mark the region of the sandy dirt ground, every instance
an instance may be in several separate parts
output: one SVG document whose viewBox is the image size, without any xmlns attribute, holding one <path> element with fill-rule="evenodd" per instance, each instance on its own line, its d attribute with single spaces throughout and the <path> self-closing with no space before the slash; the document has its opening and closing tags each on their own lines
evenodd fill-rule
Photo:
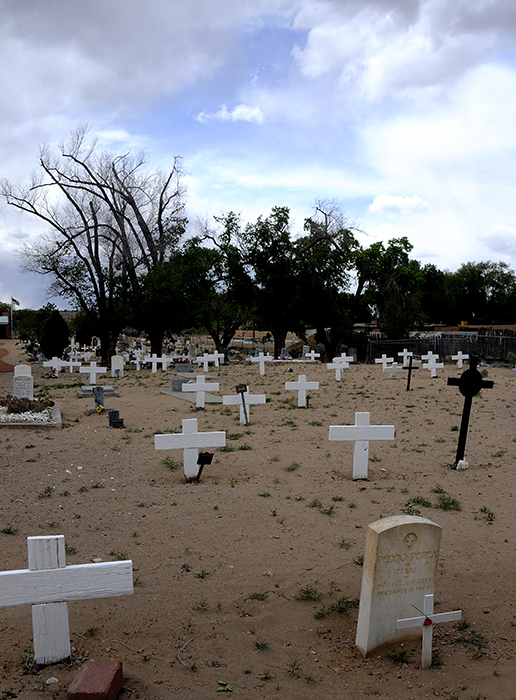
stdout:
<svg viewBox="0 0 516 700">
<path fill-rule="evenodd" d="M 124 671 L 123 698 L 192 700 L 227 695 L 237 699 L 380 698 L 406 700 L 440 697 L 467 700 L 513 700 L 516 696 L 516 527 L 514 521 L 516 489 L 515 385 L 507 367 L 488 368 L 495 386 L 474 399 L 466 454 L 469 470 L 453 471 L 463 400 L 456 387 L 447 387 L 447 378 L 461 374 L 454 365 L 446 365 L 433 380 L 427 370 L 416 370 L 409 393 L 404 379 L 389 380 L 379 366 L 352 366 L 339 383 L 323 364 L 267 364 L 265 377 L 254 364 L 210 369 L 208 379 L 221 382 L 219 395 L 234 393 L 237 383 L 248 383 L 251 393 L 267 393 L 267 405 L 251 407 L 250 426 L 240 426 L 237 408 L 211 404 L 198 413 L 192 404 L 159 392 L 170 389 L 171 373 L 129 370 L 122 379 L 102 379 L 100 384 L 113 384 L 121 396 L 105 402 L 124 418 L 125 429 L 109 429 L 107 414 L 85 415 L 93 400 L 75 397 L 84 378 L 67 372 L 52 379 L 40 365 L 34 365 L 35 393 L 44 392 L 62 407 L 64 430 L 0 428 L 0 549 L 2 570 L 27 568 L 27 535 L 64 534 L 68 565 L 131 558 L 134 566 L 134 596 L 71 602 L 69 608 L 73 660 L 35 670 L 31 664 L 32 630 L 29 606 L 0 610 L 0 698 L 66 697 L 66 689 L 84 660 L 122 659 Z M 358 610 L 351 608 L 348 618 L 330 609 L 342 597 L 359 598 L 367 524 L 403 512 L 414 497 L 427 499 L 416 510 L 444 528 L 436 589 L 436 612 L 462 608 L 465 622 L 436 625 L 433 638 L 439 665 L 422 672 L 419 642 L 396 645 L 363 660 L 354 645 Z M 184 483 L 181 452 L 154 450 L 154 433 L 180 431 L 183 418 L 198 418 L 199 431 L 227 430 L 227 448 L 217 449 L 199 484 Z M 353 443 L 328 442 L 329 426 L 353 424 L 355 411 L 371 411 L 371 424 L 394 424 L 395 441 L 371 443 L 368 481 L 352 481 Z M 283 388 L 299 374 L 320 382 L 320 390 L 310 392 L 310 408 L 297 409 L 297 395 Z M 3 341 L 6 362 L 22 361 L 13 341 Z M 12 371 L 0 373 L 0 395 L 11 393 Z M 460 510 L 436 508 L 440 492 L 451 497 Z"/>
</svg>

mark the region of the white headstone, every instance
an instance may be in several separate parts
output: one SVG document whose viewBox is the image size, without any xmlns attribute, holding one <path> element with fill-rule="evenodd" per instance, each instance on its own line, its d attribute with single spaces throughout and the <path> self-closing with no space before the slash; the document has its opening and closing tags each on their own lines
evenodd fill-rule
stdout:
<svg viewBox="0 0 516 700">
<path fill-rule="evenodd" d="M 329 441 L 354 441 L 353 479 L 367 479 L 368 475 L 368 461 L 369 441 L 386 440 L 394 440 L 394 426 L 390 425 L 384 425 L 370 426 L 370 413 L 366 412 L 357 412 L 355 415 L 355 426 L 330 426 L 329 431 Z"/>
<path fill-rule="evenodd" d="M 214 432 L 198 433 L 197 419 L 182 419 L 182 434 L 159 434 L 155 436 L 155 450 L 183 449 L 183 466 L 184 474 L 187 479 L 192 479 L 197 477 L 199 470 L 198 462 L 199 454 L 199 448 L 216 447 L 223 447 L 226 443 L 226 432 Z"/>
<path fill-rule="evenodd" d="M 307 390 L 319 390 L 319 382 L 313 381 L 309 383 L 306 379 L 306 375 L 298 375 L 298 382 L 285 382 L 285 390 L 298 390 L 298 407 L 306 408 L 307 398 Z"/>
<path fill-rule="evenodd" d="M 20 376 L 32 376 L 32 372 L 31 367 L 30 365 L 23 364 L 19 364 L 14 367 L 14 375 L 15 377 Z"/>
<path fill-rule="evenodd" d="M 441 527 L 429 520 L 418 516 L 398 515 L 379 520 L 369 525 L 367 533 L 356 640 L 356 644 L 363 655 L 367 656 L 386 644 L 416 638 L 421 635 L 422 628 L 396 629 L 397 621 L 407 616 L 413 606 L 422 609 L 425 594 L 434 593 L 441 536 Z"/>
<path fill-rule="evenodd" d="M 122 561 L 66 566 L 64 535 L 57 536 L 27 537 L 29 569 L 0 572 L 0 608 L 28 604 L 32 605 L 34 660 L 38 665 L 51 664 L 70 657 L 70 636 L 68 618 L 67 601 L 127 595 L 133 594 L 132 561 Z"/>
<path fill-rule="evenodd" d="M 29 375 L 25 375 L 15 375 L 13 378 L 13 385 L 12 394 L 14 398 L 21 399 L 26 399 L 33 400 L 34 396 L 33 388 L 34 384 L 33 376 Z"/>
<path fill-rule="evenodd" d="M 124 376 L 124 357 L 121 355 L 115 355 L 111 357 L 111 376 L 112 378 L 116 377 L 120 378 Z"/>
</svg>

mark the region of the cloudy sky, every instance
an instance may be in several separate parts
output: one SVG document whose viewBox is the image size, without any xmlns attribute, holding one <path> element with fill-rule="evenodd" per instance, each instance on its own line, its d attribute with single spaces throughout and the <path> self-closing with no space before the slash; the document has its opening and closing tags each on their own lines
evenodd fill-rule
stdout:
<svg viewBox="0 0 516 700">
<path fill-rule="evenodd" d="M 466 261 L 503 260 L 516 268 L 516 2 L 512 0 L 145 0 L 0 0 L 0 177 L 24 182 L 37 167 L 38 147 L 45 142 L 56 146 L 80 123 L 88 122 L 104 148 L 120 153 L 146 148 L 150 168 L 170 168 L 174 156 L 183 155 L 187 174 L 188 208 L 191 221 L 234 209 L 248 222 L 268 213 L 273 205 L 290 206 L 298 231 L 317 199 L 335 199 L 362 231 L 362 245 L 406 235 L 414 246 L 413 257 L 452 271 Z M 41 224 L 0 201 L 0 300 L 19 299 L 22 306 L 37 308 L 46 302 L 47 279 L 19 272 L 19 247 L 41 231 Z"/>
</svg>

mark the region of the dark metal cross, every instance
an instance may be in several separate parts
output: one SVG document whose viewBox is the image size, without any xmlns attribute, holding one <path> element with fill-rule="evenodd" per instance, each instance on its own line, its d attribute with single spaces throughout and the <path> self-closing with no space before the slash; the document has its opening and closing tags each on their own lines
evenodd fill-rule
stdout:
<svg viewBox="0 0 516 700">
<path fill-rule="evenodd" d="M 472 398 L 478 394 L 484 388 L 493 388 L 495 382 L 488 380 L 484 380 L 477 368 L 479 360 L 477 356 L 472 356 L 469 361 L 470 367 L 458 378 L 448 378 L 448 385 L 458 386 L 460 392 L 464 397 L 464 403 L 455 464 L 464 459 L 465 449 L 471 409 L 472 403 Z"/>
<path fill-rule="evenodd" d="M 408 370 L 407 385 L 406 390 L 409 391 L 410 389 L 412 371 L 419 369 L 419 367 L 414 367 L 413 364 L 413 357 L 412 354 L 409 358 L 409 362 L 408 366 L 404 366 L 402 370 Z"/>
</svg>

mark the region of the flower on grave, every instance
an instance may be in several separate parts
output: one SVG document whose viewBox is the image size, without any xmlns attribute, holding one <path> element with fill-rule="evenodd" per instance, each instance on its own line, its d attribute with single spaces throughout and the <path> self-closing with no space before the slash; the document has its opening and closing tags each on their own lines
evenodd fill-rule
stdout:
<svg viewBox="0 0 516 700">
<path fill-rule="evenodd" d="M 105 409 L 105 407 L 103 405 L 99 404 L 96 408 L 96 410 L 99 414 L 102 413 Z"/>
</svg>

